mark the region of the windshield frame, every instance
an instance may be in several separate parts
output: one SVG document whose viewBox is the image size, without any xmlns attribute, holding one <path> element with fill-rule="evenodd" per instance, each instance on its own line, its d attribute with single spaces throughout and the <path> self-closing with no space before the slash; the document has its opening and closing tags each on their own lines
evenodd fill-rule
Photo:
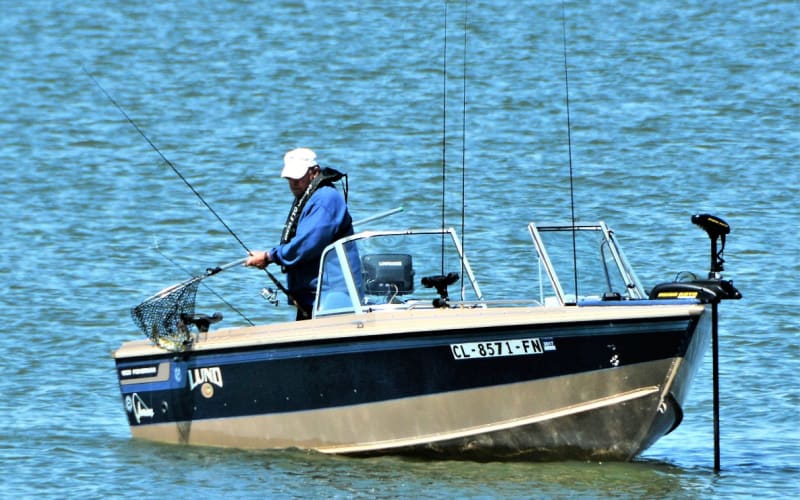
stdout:
<svg viewBox="0 0 800 500">
<path fill-rule="evenodd" d="M 364 304 L 364 294 L 359 285 L 362 279 L 354 277 L 354 271 L 347 252 L 349 247 L 361 240 L 402 236 L 422 236 L 441 237 L 441 246 L 448 240 L 451 246 L 450 251 L 455 253 L 461 265 L 461 287 L 458 293 L 463 302 L 468 281 L 476 298 L 472 303 L 485 300 L 454 228 L 440 228 L 438 229 L 420 229 L 364 231 L 340 239 L 326 247 L 321 254 L 315 301 L 312 316 L 318 317 L 341 314 L 363 314 L 379 309 L 398 309 L 397 305 L 385 304 L 379 307 L 374 304 Z M 343 278 L 346 290 L 347 300 L 342 300 L 334 307 L 328 306 L 325 287 L 326 265 L 333 265 L 333 258 Z M 403 308 L 421 307 L 421 304 L 404 305 Z"/>
</svg>

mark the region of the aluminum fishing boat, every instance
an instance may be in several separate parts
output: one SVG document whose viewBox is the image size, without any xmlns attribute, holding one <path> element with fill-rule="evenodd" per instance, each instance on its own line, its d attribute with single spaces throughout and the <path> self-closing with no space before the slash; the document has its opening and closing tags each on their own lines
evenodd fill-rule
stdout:
<svg viewBox="0 0 800 500">
<path fill-rule="evenodd" d="M 159 302 L 178 293 L 192 296 L 140 325 L 149 338 L 127 342 L 113 353 L 124 407 L 133 438 L 169 443 L 257 449 L 300 448 L 347 455 L 403 454 L 483 460 L 506 459 L 545 460 L 563 459 L 630 460 L 680 424 L 688 390 L 706 351 L 712 331 L 712 308 L 722 299 L 740 297 L 733 286 L 716 272 L 708 278 L 666 283 L 645 291 L 623 254 L 614 232 L 602 222 L 592 225 L 528 226 L 535 252 L 517 279 L 529 281 L 529 298 L 492 300 L 483 295 L 454 229 L 361 232 L 338 241 L 325 250 L 319 272 L 317 299 L 311 320 L 230 328 L 214 323 L 220 316 L 195 315 L 193 294 L 200 278 L 162 291 L 148 301 Z M 712 264 L 722 261 L 715 242 L 728 231 L 720 231 L 721 219 L 703 215 L 696 220 L 712 237 Z"/>
</svg>

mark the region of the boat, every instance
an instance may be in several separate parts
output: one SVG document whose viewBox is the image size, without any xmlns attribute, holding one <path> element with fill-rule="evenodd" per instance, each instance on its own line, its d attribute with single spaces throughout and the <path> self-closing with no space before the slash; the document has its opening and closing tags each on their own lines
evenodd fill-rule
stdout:
<svg viewBox="0 0 800 500">
<path fill-rule="evenodd" d="M 516 277 L 529 283 L 527 297 L 490 299 L 483 294 L 454 228 L 361 231 L 327 246 L 320 265 L 316 300 L 311 320 L 225 327 L 221 316 L 195 313 L 197 284 L 223 270 L 223 266 L 161 291 L 132 310 L 134 318 L 147 337 L 126 342 L 113 353 L 122 401 L 133 438 L 164 443 L 246 449 L 296 449 L 355 456 L 384 454 L 480 460 L 631 460 L 681 424 L 690 388 L 716 328 L 716 307 L 722 300 L 742 297 L 731 281 L 722 279 L 722 251 L 729 226 L 719 217 L 701 213 L 691 218 L 711 238 L 711 269 L 707 279 L 681 273 L 676 280 L 645 289 L 624 255 L 616 234 L 606 223 L 528 225 L 533 252 Z"/>
</svg>

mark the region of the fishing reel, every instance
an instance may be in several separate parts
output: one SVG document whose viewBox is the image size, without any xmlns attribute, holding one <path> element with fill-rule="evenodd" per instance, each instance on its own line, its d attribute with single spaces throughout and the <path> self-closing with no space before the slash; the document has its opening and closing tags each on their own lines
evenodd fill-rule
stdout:
<svg viewBox="0 0 800 500">
<path fill-rule="evenodd" d="M 260 294 L 266 301 L 272 305 L 277 307 L 279 305 L 278 292 L 276 289 L 268 288 L 263 288 L 260 293 Z"/>
</svg>

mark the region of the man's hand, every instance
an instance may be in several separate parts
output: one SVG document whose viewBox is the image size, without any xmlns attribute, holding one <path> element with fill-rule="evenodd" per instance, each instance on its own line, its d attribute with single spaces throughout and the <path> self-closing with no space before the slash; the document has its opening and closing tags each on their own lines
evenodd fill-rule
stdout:
<svg viewBox="0 0 800 500">
<path fill-rule="evenodd" d="M 250 254 L 247 258 L 245 262 L 245 266 L 252 266 L 257 268 L 262 269 L 266 268 L 271 262 L 269 257 L 269 253 L 265 251 L 255 251 Z"/>
</svg>

